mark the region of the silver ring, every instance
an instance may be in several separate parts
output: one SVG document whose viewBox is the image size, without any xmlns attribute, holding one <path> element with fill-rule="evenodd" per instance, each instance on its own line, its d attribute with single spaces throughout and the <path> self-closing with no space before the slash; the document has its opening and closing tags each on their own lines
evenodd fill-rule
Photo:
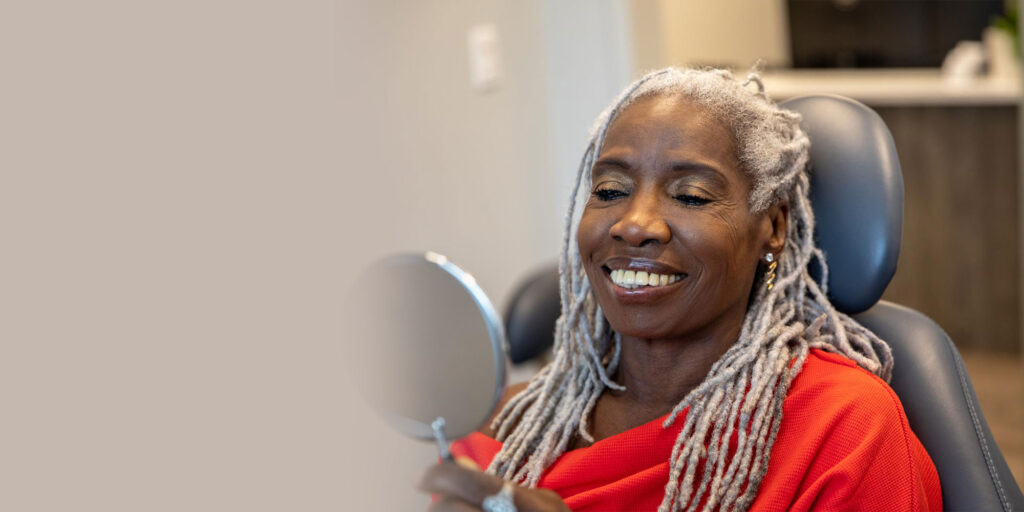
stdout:
<svg viewBox="0 0 1024 512">
<path fill-rule="evenodd" d="M 515 487 L 511 482 L 505 482 L 501 490 L 497 493 L 486 497 L 482 503 L 482 508 L 483 512 L 518 512 L 513 500 L 513 495 Z"/>
</svg>

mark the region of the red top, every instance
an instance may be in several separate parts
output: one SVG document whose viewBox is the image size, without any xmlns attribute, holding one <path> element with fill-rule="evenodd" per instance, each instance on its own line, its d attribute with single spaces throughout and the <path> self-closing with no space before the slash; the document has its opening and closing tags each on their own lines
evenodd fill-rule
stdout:
<svg viewBox="0 0 1024 512">
<path fill-rule="evenodd" d="M 750 511 L 862 510 L 937 511 L 942 510 L 941 492 L 937 473 L 928 454 L 909 427 L 903 408 L 894 392 L 882 380 L 841 356 L 812 348 L 801 371 L 792 384 L 783 406 L 783 418 L 770 458 L 768 470 Z M 669 429 L 661 428 L 664 417 L 599 441 L 590 446 L 566 452 L 546 470 L 538 485 L 556 491 L 573 511 L 656 510 L 664 495 L 672 447 L 685 419 L 682 414 Z M 453 455 L 472 458 L 480 467 L 486 467 L 500 449 L 501 443 L 478 432 L 452 444 Z"/>
</svg>

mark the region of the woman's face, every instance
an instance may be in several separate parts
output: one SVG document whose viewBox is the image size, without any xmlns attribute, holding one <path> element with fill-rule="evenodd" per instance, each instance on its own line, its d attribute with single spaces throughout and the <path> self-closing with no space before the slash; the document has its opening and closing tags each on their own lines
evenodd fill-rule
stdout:
<svg viewBox="0 0 1024 512">
<path fill-rule="evenodd" d="M 648 339 L 712 335 L 724 328 L 737 332 L 742 323 L 759 259 L 768 251 L 778 252 L 783 245 L 787 212 L 785 204 L 756 215 L 748 209 L 751 180 L 740 168 L 731 131 L 709 113 L 680 95 L 643 97 L 624 110 L 608 129 L 603 147 L 593 168 L 591 194 L 580 220 L 577 239 L 582 261 L 598 301 L 613 329 L 624 335 Z"/>
</svg>

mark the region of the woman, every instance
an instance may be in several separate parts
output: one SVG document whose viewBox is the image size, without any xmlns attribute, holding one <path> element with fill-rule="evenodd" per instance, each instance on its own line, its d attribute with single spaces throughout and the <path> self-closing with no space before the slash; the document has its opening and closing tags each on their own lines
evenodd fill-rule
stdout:
<svg viewBox="0 0 1024 512">
<path fill-rule="evenodd" d="M 490 427 L 453 445 L 454 452 L 487 472 L 448 463 L 427 470 L 420 487 L 439 496 L 432 510 L 941 510 L 938 477 L 928 455 L 910 430 L 898 400 L 886 384 L 893 364 L 889 346 L 850 318 L 836 311 L 806 270 L 812 257 L 825 262 L 812 237 L 814 222 L 808 198 L 808 139 L 798 126 L 799 115 L 781 110 L 768 100 L 756 74 L 741 84 L 726 71 L 665 69 L 634 82 L 600 118 L 577 175 L 576 194 L 588 195 L 579 218 L 575 193 L 570 206 L 561 264 L 562 313 L 555 332 L 554 360 L 527 384 L 511 388 Z"/>
</svg>

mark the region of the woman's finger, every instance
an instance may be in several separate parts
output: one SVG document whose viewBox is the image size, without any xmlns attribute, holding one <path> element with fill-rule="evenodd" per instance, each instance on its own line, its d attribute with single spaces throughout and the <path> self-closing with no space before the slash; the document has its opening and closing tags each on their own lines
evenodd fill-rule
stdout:
<svg viewBox="0 0 1024 512">
<path fill-rule="evenodd" d="M 468 457 L 462 456 L 455 456 L 454 459 L 455 463 L 463 467 L 470 469 L 477 470 L 481 470 L 474 460 Z"/>
<path fill-rule="evenodd" d="M 445 497 L 438 500 L 431 505 L 428 512 L 481 512 L 481 508 L 470 504 L 457 498 L 451 497 Z"/>
<path fill-rule="evenodd" d="M 456 497 L 471 504 L 479 506 L 485 498 L 500 491 L 504 483 L 501 479 L 482 472 L 462 467 L 452 462 L 445 462 L 431 467 L 426 471 L 421 480 L 419 486 L 421 490 L 431 493 Z"/>
</svg>

